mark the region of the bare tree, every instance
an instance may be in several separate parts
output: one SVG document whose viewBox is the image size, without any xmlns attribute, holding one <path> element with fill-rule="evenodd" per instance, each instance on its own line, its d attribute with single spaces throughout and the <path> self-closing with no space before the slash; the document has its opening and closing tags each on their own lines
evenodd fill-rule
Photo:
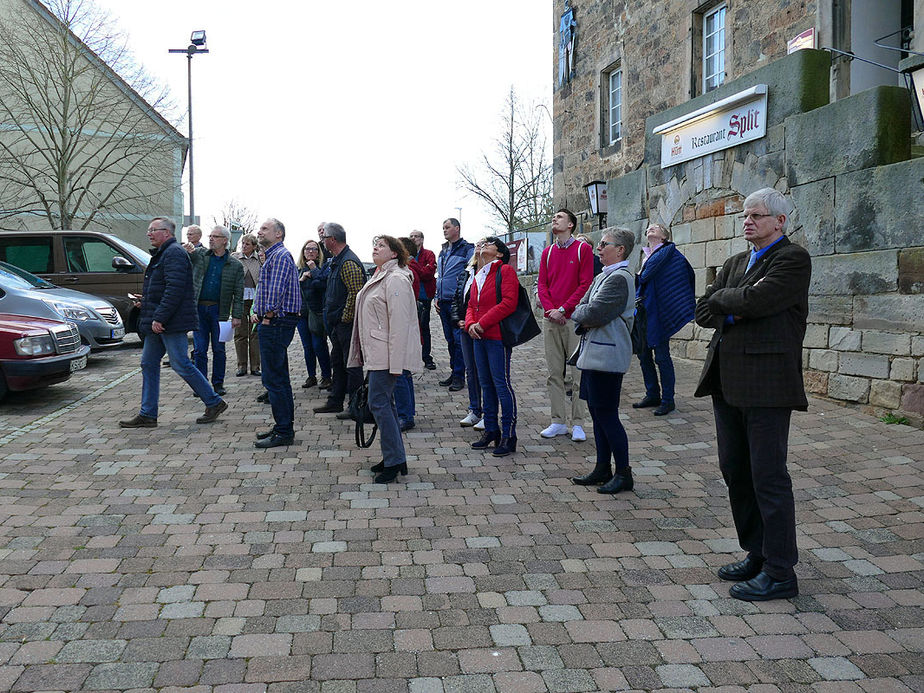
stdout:
<svg viewBox="0 0 924 693">
<path fill-rule="evenodd" d="M 548 155 L 546 134 L 539 103 L 521 103 L 511 85 L 502 117 L 502 130 L 495 140 L 492 151 L 482 155 L 477 169 L 467 164 L 458 168 L 459 187 L 476 196 L 487 206 L 495 220 L 508 232 L 529 227 L 547 221 L 551 214 L 552 200 L 552 169 Z"/>
<path fill-rule="evenodd" d="M 0 219 L 40 217 L 53 228 L 109 227 L 116 220 L 150 212 L 153 199 L 164 208 L 172 208 L 176 174 L 185 140 L 159 112 L 171 107 L 166 89 L 161 88 L 132 60 L 125 37 L 118 33 L 110 16 L 87 0 L 28 0 L 16 3 L 0 25 Z"/>
<path fill-rule="evenodd" d="M 257 213 L 235 198 L 230 200 L 224 204 L 220 211 L 218 216 L 212 216 L 213 223 L 224 226 L 235 233 L 247 234 L 253 232 L 257 226 L 259 219 Z"/>
</svg>

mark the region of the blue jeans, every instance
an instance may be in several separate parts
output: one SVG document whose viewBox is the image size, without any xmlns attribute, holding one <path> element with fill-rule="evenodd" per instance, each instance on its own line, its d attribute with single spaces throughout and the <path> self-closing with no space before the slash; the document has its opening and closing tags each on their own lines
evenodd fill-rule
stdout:
<svg viewBox="0 0 924 693">
<path fill-rule="evenodd" d="M 395 385 L 398 377 L 385 370 L 374 370 L 368 372 L 369 379 L 368 394 L 368 403 L 379 430 L 380 442 L 384 465 L 388 468 L 406 463 L 406 454 L 398 423 L 398 417 L 394 399 Z"/>
<path fill-rule="evenodd" d="M 438 300 L 439 314 L 443 329 L 444 336 L 446 340 L 450 357 L 450 365 L 452 376 L 462 380 L 465 376 L 465 368 L 461 343 L 461 330 L 456 323 L 451 320 L 450 314 L 452 302 L 451 300 Z"/>
<path fill-rule="evenodd" d="M 187 333 L 183 332 L 157 334 L 149 333 L 145 336 L 142 350 L 141 363 L 143 378 L 141 407 L 139 412 L 143 416 L 157 418 L 158 412 L 160 374 L 162 369 L 161 360 L 166 352 L 172 369 L 183 378 L 208 407 L 218 404 L 221 400 L 202 373 L 194 366 L 187 353 L 188 345 Z"/>
<path fill-rule="evenodd" d="M 510 380 L 510 363 L 512 348 L 504 346 L 502 340 L 481 339 L 473 341 L 473 350 L 483 398 L 483 410 L 486 434 L 500 430 L 503 438 L 511 438 L 516 436 L 517 409 L 515 396 Z M 499 425 L 498 418 L 498 405 L 500 405 L 501 419 Z"/>
<path fill-rule="evenodd" d="M 473 346 L 474 340 L 467 334 L 461 330 L 461 344 L 468 388 L 469 402 L 469 410 L 474 414 L 480 418 L 482 414 L 482 397 L 481 386 L 478 377 L 478 373 L 475 361 Z"/>
<path fill-rule="evenodd" d="M 394 397 L 399 424 L 402 423 L 413 423 L 416 413 L 416 404 L 413 380 L 410 371 L 404 370 L 401 376 L 397 377 L 394 392 Z"/>
<path fill-rule="evenodd" d="M 674 399 L 675 387 L 675 374 L 669 348 L 669 340 L 665 340 L 662 344 L 654 347 L 646 346 L 638 356 L 646 390 L 646 396 L 672 403 Z M 655 369 L 656 364 L 660 375 L 660 388 L 658 382 L 658 375 Z"/>
<path fill-rule="evenodd" d="M 193 334 L 193 356 L 196 367 L 204 377 L 208 378 L 208 353 L 210 342 L 213 354 L 212 375 L 211 381 L 214 387 L 218 387 L 223 384 L 226 370 L 226 346 L 224 342 L 219 341 L 218 305 L 207 305 L 197 304 L 198 327 Z"/>
<path fill-rule="evenodd" d="M 298 316 L 281 316 L 271 320 L 269 325 L 259 323 L 258 334 L 262 367 L 262 382 L 267 391 L 275 423 L 274 428 L 277 434 L 282 437 L 292 437 L 294 433 L 294 402 L 289 374 L 287 351 L 294 336 Z"/>
<path fill-rule="evenodd" d="M 307 371 L 309 377 L 317 377 L 316 361 L 320 368 L 322 378 L 331 378 L 330 358 L 327 343 L 326 336 L 312 334 L 308 328 L 308 320 L 307 316 L 302 316 L 297 323 L 297 328 L 303 348 Z"/>
</svg>

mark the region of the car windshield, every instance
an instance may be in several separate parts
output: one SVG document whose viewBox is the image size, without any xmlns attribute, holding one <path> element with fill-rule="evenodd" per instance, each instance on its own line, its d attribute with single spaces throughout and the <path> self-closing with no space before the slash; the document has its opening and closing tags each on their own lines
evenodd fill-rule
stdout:
<svg viewBox="0 0 924 693">
<path fill-rule="evenodd" d="M 136 261 L 144 267 L 147 267 L 151 258 L 151 253 L 140 248 L 128 242 L 110 234 L 102 234 L 129 252 Z"/>
<path fill-rule="evenodd" d="M 56 288 L 55 285 L 22 269 L 8 263 L 0 261 L 0 269 L 3 273 L 4 279 L 8 274 L 13 275 L 28 283 L 29 287 L 46 289 L 49 288 Z"/>
</svg>

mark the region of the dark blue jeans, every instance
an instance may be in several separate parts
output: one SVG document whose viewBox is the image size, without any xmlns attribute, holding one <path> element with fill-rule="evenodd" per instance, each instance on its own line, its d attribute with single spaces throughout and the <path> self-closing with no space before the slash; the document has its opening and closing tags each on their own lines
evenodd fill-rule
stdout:
<svg viewBox="0 0 924 693">
<path fill-rule="evenodd" d="M 483 402 L 483 410 L 486 434 L 500 430 L 503 438 L 516 437 L 517 404 L 515 396 L 510 380 L 510 363 L 512 348 L 504 346 L 501 340 L 479 339 L 473 341 L 474 356 L 481 387 Z M 501 419 L 498 423 L 498 404 L 501 411 Z"/>
<path fill-rule="evenodd" d="M 450 365 L 452 376 L 462 380 L 465 376 L 465 368 L 461 343 L 461 328 L 451 320 L 450 315 L 452 301 L 448 300 L 438 300 L 439 314 L 450 357 Z"/>
<path fill-rule="evenodd" d="M 626 432 L 619 416 L 619 405 L 622 383 L 624 374 L 585 370 L 581 374 L 581 395 L 587 400 L 588 408 L 592 420 L 596 453 L 596 461 L 595 470 L 611 471 L 611 459 L 618 473 L 624 473 L 629 467 L 628 441 Z"/>
<path fill-rule="evenodd" d="M 202 399 L 206 406 L 214 406 L 222 400 L 215 392 L 206 378 L 194 365 L 187 355 L 188 343 L 187 332 L 178 333 L 146 334 L 142 348 L 141 365 L 143 377 L 140 415 L 158 418 L 159 385 L 162 366 L 161 361 L 166 352 L 171 368 L 186 381 L 196 394 Z"/>
<path fill-rule="evenodd" d="M 281 316 L 271 320 L 269 325 L 259 323 L 258 330 L 262 369 L 262 383 L 267 390 L 274 420 L 276 433 L 284 438 L 294 436 L 294 402 L 291 385 L 287 351 L 294 336 L 298 316 Z"/>
<path fill-rule="evenodd" d="M 398 377 L 385 370 L 374 370 L 368 372 L 369 379 L 368 388 L 368 403 L 379 430 L 380 445 L 383 456 L 384 466 L 389 467 L 400 465 L 406 462 L 406 454 L 398 423 L 398 418 L 394 398 L 395 383 Z"/>
<path fill-rule="evenodd" d="M 646 390 L 646 396 L 662 400 L 664 402 L 673 402 L 675 391 L 675 374 L 669 348 L 669 340 L 665 340 L 662 344 L 654 347 L 646 346 L 638 356 Z M 656 365 L 660 375 L 660 388 L 658 381 L 658 375 L 655 369 Z"/>
<path fill-rule="evenodd" d="M 473 339 L 462 330 L 461 333 L 461 343 L 464 363 L 465 367 L 469 399 L 469 410 L 480 418 L 483 410 L 482 403 L 482 394 L 474 354 Z"/>
<path fill-rule="evenodd" d="M 211 382 L 215 388 L 223 385 L 226 369 L 226 346 L 224 342 L 219 341 L 219 330 L 218 305 L 207 305 L 197 304 L 198 327 L 193 334 L 193 356 L 196 368 L 208 379 L 208 354 L 210 343 L 213 355 L 212 374 Z"/>
<path fill-rule="evenodd" d="M 307 316 L 302 316 L 297 323 L 297 328 L 303 348 L 307 372 L 310 377 L 317 377 L 316 362 L 320 369 L 322 378 L 331 378 L 331 365 L 326 336 L 312 334 L 308 328 L 308 320 Z"/>
<path fill-rule="evenodd" d="M 401 376 L 397 376 L 394 392 L 394 398 L 397 412 L 397 416 L 399 423 L 410 423 L 414 422 L 416 411 L 416 404 L 413 380 L 410 371 L 404 370 Z"/>
</svg>

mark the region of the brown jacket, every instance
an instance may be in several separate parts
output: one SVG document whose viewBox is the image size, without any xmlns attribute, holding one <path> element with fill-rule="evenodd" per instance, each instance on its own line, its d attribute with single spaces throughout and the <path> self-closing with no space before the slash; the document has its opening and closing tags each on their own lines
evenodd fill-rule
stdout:
<svg viewBox="0 0 924 693">
<path fill-rule="evenodd" d="M 348 367 L 362 367 L 366 370 L 386 370 L 393 375 L 400 375 L 404 370 L 415 371 L 422 363 L 420 334 L 417 316 L 416 298 L 413 293 L 411 271 L 398 266 L 397 260 L 391 260 L 383 265 L 362 288 L 357 295 Z"/>
</svg>

